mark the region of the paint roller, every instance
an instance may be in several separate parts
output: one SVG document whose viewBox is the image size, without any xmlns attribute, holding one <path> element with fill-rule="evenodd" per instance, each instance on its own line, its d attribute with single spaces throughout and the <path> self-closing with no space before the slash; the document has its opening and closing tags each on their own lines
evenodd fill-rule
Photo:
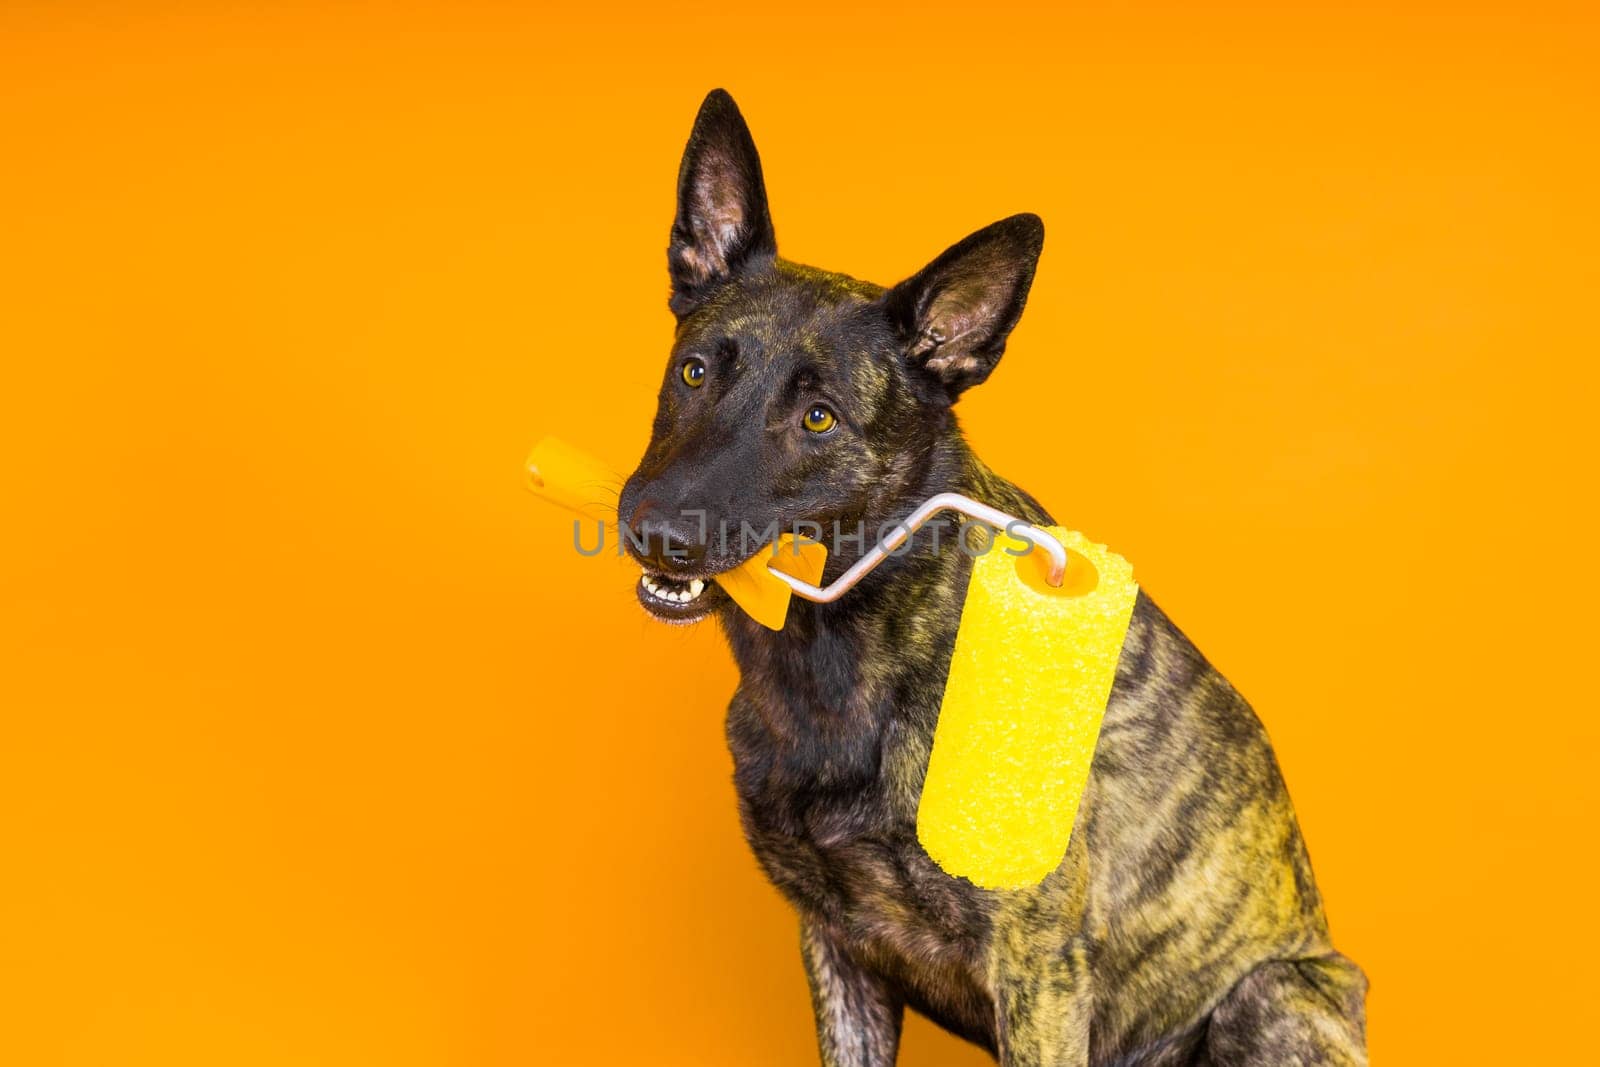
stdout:
<svg viewBox="0 0 1600 1067">
<path fill-rule="evenodd" d="M 1034 886 L 1058 866 L 1067 851 L 1138 590 L 1128 562 L 1079 533 L 1059 527 L 1038 528 L 971 498 L 948 493 L 928 499 L 826 588 L 817 586 L 827 554 L 823 545 L 804 541 L 796 556 L 794 535 L 782 534 L 777 555 L 759 554 L 716 579 L 739 607 L 771 630 L 782 629 L 791 596 L 828 604 L 846 593 L 937 512 L 955 510 L 996 529 L 973 563 L 918 811 L 917 835 L 926 852 L 947 872 L 990 890 Z M 545 499 L 602 522 L 614 515 L 621 481 L 607 466 L 562 442 L 547 438 L 535 447 L 527 463 L 528 486 Z"/>
</svg>

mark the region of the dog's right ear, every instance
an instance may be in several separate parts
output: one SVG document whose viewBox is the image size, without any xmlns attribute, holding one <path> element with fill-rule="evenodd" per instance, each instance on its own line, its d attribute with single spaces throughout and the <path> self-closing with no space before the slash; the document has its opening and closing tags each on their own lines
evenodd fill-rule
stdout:
<svg viewBox="0 0 1600 1067">
<path fill-rule="evenodd" d="M 670 235 L 669 266 L 672 288 L 670 308 L 680 320 L 747 265 L 776 256 L 775 236 L 769 213 L 760 161 L 751 134 L 731 95 L 719 88 L 709 93 L 701 106 L 679 169 L 677 211 Z"/>
</svg>

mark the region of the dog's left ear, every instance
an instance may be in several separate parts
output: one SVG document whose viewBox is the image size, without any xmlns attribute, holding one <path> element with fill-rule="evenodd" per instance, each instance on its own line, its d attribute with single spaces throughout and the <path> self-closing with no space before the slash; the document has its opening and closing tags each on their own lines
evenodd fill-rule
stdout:
<svg viewBox="0 0 1600 1067">
<path fill-rule="evenodd" d="M 751 262 L 776 255 L 775 235 L 770 218 L 760 161 L 750 131 L 730 94 L 718 88 L 707 95 L 700 109 L 680 166 L 677 209 L 669 246 L 669 269 L 672 285 L 670 308 L 680 319 L 700 304 L 709 294 Z"/>
<path fill-rule="evenodd" d="M 995 223 L 965 238 L 885 296 L 885 307 L 902 340 L 909 363 L 931 375 L 943 386 L 952 401 L 965 389 L 985 381 L 1004 352 L 1007 337 L 1019 319 L 1031 285 L 1044 237 L 1043 221 L 1034 214 L 1019 214 Z"/>
</svg>

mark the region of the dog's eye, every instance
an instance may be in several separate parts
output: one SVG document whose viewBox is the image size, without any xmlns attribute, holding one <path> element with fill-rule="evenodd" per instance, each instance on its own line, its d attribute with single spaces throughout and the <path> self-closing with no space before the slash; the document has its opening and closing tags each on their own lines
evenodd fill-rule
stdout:
<svg viewBox="0 0 1600 1067">
<path fill-rule="evenodd" d="M 698 388 L 704 383 L 706 372 L 706 365 L 701 359 L 691 357 L 684 362 L 681 371 L 681 379 L 692 388 Z"/>
<path fill-rule="evenodd" d="M 836 416 L 830 409 L 822 405 L 814 405 L 806 413 L 802 421 L 805 428 L 810 432 L 819 434 L 825 433 L 834 428 L 837 422 Z"/>
</svg>

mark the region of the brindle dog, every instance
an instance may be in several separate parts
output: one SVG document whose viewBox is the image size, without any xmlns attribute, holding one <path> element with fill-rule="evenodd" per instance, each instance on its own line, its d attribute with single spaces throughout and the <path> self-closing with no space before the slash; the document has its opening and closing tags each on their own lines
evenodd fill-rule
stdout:
<svg viewBox="0 0 1600 1067">
<path fill-rule="evenodd" d="M 988 470 L 965 444 L 951 406 L 961 392 L 991 374 L 1025 302 L 1044 237 L 1038 217 L 1018 214 L 969 236 L 891 290 L 779 259 L 757 152 L 733 100 L 717 90 L 702 105 L 682 162 L 668 257 L 676 335 L 648 451 L 623 490 L 620 513 L 644 572 L 637 594 L 652 616 L 679 623 L 718 616 L 742 673 L 726 719 L 743 827 L 766 873 L 796 908 L 824 1064 L 892 1065 L 906 1006 L 1015 1066 L 1082 1064 L 1363 1064 L 1365 976 L 1333 948 L 1304 845 L 1268 739 L 1251 709 L 1146 595 L 1139 595 L 1069 850 L 1059 868 L 1034 889 L 988 892 L 941 871 L 918 846 L 917 807 L 971 560 L 948 536 L 937 549 L 924 535 L 833 606 L 795 601 L 781 633 L 760 628 L 708 581 L 755 550 L 739 533 L 807 521 L 847 536 L 865 526 L 867 541 L 933 493 L 958 491 L 1039 524 L 1051 519 L 1033 498 Z M 861 555 L 861 540 L 832 543 L 826 581 Z"/>
</svg>

